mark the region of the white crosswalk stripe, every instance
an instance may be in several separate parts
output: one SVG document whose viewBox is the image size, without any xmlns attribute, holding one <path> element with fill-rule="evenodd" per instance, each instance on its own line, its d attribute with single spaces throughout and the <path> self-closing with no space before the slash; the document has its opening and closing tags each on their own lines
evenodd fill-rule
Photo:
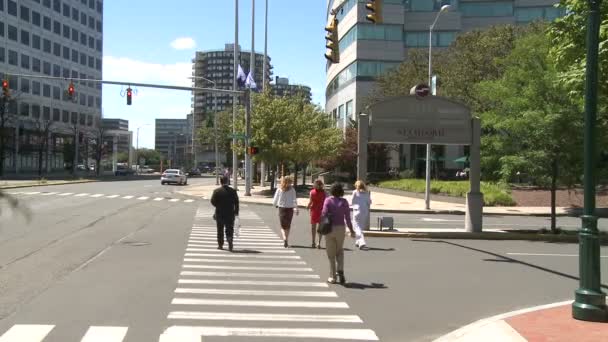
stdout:
<svg viewBox="0 0 608 342">
<path fill-rule="evenodd" d="M 259 216 L 245 205 L 241 206 L 241 230 L 239 236 L 234 238 L 235 249 L 234 253 L 217 249 L 217 234 L 210 207 L 203 205 L 197 211 L 192 230 L 188 238 L 181 271 L 171 304 L 172 308 L 167 317 L 171 324 L 160 337 L 159 342 L 198 342 L 206 337 L 239 337 L 250 338 L 257 337 L 261 340 L 275 340 L 296 339 L 304 341 L 313 341 L 329 339 L 368 341 L 377 341 L 378 337 L 373 330 L 362 328 L 363 321 L 360 317 L 349 312 L 349 304 L 338 299 L 338 294 L 325 282 L 321 282 L 320 278 L 293 249 L 283 247 L 283 240 Z M 195 325 L 178 325 L 187 322 Z"/>
<path fill-rule="evenodd" d="M 55 327 L 55 325 L 16 324 L 0 336 L 0 342 L 43 342 Z M 122 342 L 124 339 L 128 330 L 128 327 L 113 326 L 90 326 L 80 341 L 81 342 Z"/>
<path fill-rule="evenodd" d="M 154 201 L 158 202 L 163 201 L 166 199 L 170 202 L 174 202 L 173 203 L 182 201 L 184 203 L 193 203 L 196 201 L 192 199 L 187 199 L 183 200 L 176 198 L 155 197 L 136 195 L 119 195 L 117 194 L 109 195 L 98 193 L 77 193 L 67 192 L 63 193 L 59 192 L 8 192 L 9 194 L 14 195 L 24 195 L 33 196 L 35 195 L 48 197 L 55 196 L 65 197 L 69 196 L 82 198 L 83 197 L 101 199 L 117 199 L 117 198 L 126 200 L 135 199 L 142 201 Z M 210 218 L 213 214 L 211 213 L 204 218 Z"/>
</svg>

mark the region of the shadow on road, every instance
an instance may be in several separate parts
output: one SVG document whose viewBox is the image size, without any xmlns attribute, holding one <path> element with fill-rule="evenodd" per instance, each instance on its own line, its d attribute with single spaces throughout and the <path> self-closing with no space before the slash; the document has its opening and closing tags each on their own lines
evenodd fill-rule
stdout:
<svg viewBox="0 0 608 342">
<path fill-rule="evenodd" d="M 369 247 L 365 248 L 367 249 L 362 249 L 362 251 L 395 251 L 395 248 L 387 248 Z"/>
<path fill-rule="evenodd" d="M 342 286 L 346 287 L 344 288 L 355 289 L 363 290 L 368 289 L 387 289 L 388 287 L 384 285 L 386 284 L 376 283 L 365 284 L 353 282 L 348 282 Z"/>
<path fill-rule="evenodd" d="M 235 249 L 231 252 L 233 253 L 244 254 L 256 254 L 263 253 L 260 251 L 247 249 L 243 249 L 239 250 L 240 249 Z"/>
<path fill-rule="evenodd" d="M 413 239 L 412 241 L 420 242 L 441 243 L 474 251 L 490 255 L 498 259 L 483 259 L 484 261 L 497 262 L 511 263 L 515 264 L 519 264 L 533 268 L 542 271 L 563 277 L 570 279 L 579 281 L 580 278 L 572 275 L 533 264 L 523 261 L 515 259 L 496 253 L 472 247 L 463 245 L 456 243 L 443 240 L 429 240 Z M 608 285 L 604 284 L 600 284 L 601 288 L 608 289 Z"/>
</svg>

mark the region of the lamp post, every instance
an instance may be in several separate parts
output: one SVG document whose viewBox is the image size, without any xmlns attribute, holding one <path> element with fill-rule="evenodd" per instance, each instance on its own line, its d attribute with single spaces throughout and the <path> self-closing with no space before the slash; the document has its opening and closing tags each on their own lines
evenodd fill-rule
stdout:
<svg viewBox="0 0 608 342">
<path fill-rule="evenodd" d="M 428 76 L 428 83 L 429 87 L 431 86 L 432 76 L 432 33 L 439 18 L 443 12 L 447 12 L 451 9 L 451 5 L 443 5 L 440 9 L 435 18 L 434 22 L 430 25 L 429 32 L 429 49 Z M 431 144 L 426 144 L 426 169 L 425 176 L 426 180 L 425 193 L 425 207 L 427 210 L 430 209 L 430 187 L 431 165 Z"/>
<path fill-rule="evenodd" d="M 606 305 L 605 295 L 601 289 L 600 264 L 600 244 L 597 223 L 598 219 L 595 215 L 595 144 L 598 80 L 598 60 L 600 17 L 600 8 L 601 0 L 588 0 L 590 10 L 588 15 L 587 32 L 587 52 L 585 98 L 584 166 L 584 214 L 582 218 L 582 227 L 579 233 L 579 287 L 575 292 L 575 299 L 572 305 L 572 316 L 576 319 L 587 321 L 602 322 L 608 321 L 608 309 Z"/>
<path fill-rule="evenodd" d="M 217 95 L 214 91 L 213 96 L 214 110 L 214 121 L 213 125 L 214 133 L 214 139 L 215 165 L 216 185 L 219 185 L 219 156 L 217 130 Z M 200 76 L 193 76 L 192 79 L 202 79 L 213 84 L 213 88 L 216 88 L 216 82 L 204 77 Z M 193 142 L 192 148 L 193 154 L 195 154 L 194 149 L 194 123 L 193 126 L 192 140 Z M 193 123 L 194 121 L 194 112 L 193 114 Z M 195 158 L 196 161 L 196 157 Z"/>
<path fill-rule="evenodd" d="M 139 139 L 139 129 L 149 125 L 151 124 L 145 124 L 138 127 L 137 126 L 136 132 L 137 130 L 136 137 L 136 156 L 137 166 L 136 170 L 139 175 L 140 166 L 139 153 L 139 147 L 138 143 Z"/>
<path fill-rule="evenodd" d="M 236 95 L 233 95 L 233 124 L 232 131 L 233 135 L 232 142 L 232 166 L 233 188 L 238 191 L 238 162 L 236 148 L 237 141 L 236 138 L 236 127 L 237 97 Z M 238 20 L 239 22 L 238 16 L 239 0 L 235 0 L 235 38 L 234 43 L 233 66 L 233 90 L 237 90 L 238 59 L 240 52 L 238 45 Z"/>
</svg>

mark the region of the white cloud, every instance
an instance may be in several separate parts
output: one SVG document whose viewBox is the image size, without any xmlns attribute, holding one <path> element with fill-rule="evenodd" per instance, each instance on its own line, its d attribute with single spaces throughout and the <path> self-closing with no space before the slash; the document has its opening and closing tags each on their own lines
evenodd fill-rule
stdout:
<svg viewBox="0 0 608 342">
<path fill-rule="evenodd" d="M 196 45 L 196 43 L 193 38 L 187 37 L 180 37 L 171 42 L 170 46 L 177 50 L 182 50 L 193 49 Z"/>
<path fill-rule="evenodd" d="M 188 78 L 192 73 L 192 62 L 168 64 L 161 64 L 151 63 L 125 58 L 109 56 L 105 56 L 103 60 L 103 77 L 105 80 L 120 81 L 126 81 L 144 83 L 159 83 L 178 86 L 192 86 L 192 81 Z"/>
</svg>

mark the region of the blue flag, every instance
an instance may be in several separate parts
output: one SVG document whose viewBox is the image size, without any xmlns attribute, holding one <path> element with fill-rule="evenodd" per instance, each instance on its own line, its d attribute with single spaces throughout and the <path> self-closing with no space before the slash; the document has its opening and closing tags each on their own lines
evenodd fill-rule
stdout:
<svg viewBox="0 0 608 342">
<path fill-rule="evenodd" d="M 253 90 L 257 89 L 257 86 L 253 77 L 250 71 L 249 74 L 247 76 L 245 84 L 246 87 L 249 88 Z"/>
<path fill-rule="evenodd" d="M 238 65 L 237 82 L 237 84 L 241 87 L 245 85 L 247 80 L 247 77 L 242 68 L 241 65 Z"/>
</svg>

